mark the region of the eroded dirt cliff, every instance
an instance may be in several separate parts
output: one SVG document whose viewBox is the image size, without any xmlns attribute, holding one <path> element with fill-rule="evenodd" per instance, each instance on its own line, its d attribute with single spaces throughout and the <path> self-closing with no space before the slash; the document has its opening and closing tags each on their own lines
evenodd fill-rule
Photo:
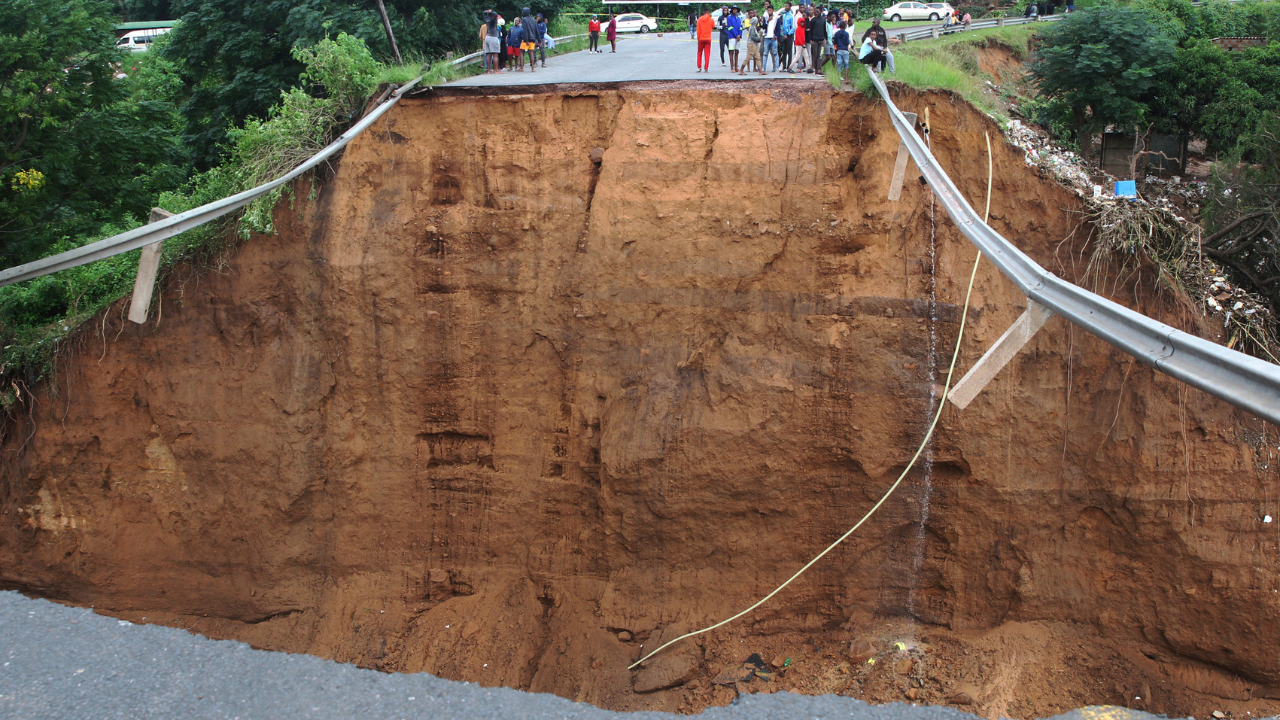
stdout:
<svg viewBox="0 0 1280 720">
<path fill-rule="evenodd" d="M 731 615 L 768 591 L 859 518 L 902 469 L 919 441 L 949 358 L 973 253 L 910 170 L 901 202 L 885 200 L 898 140 L 877 102 L 819 86 L 755 85 L 750 89 L 614 90 L 407 100 L 350 146 L 330 182 L 279 211 L 280 236 L 253 238 L 222 271 L 164 292 L 161 318 L 139 329 L 111 311 L 63 362 L 57 396 L 46 394 L 6 435 L 3 457 L 0 583 L 118 615 L 363 665 L 545 691 L 613 708 L 695 710 L 738 692 L 710 681 L 754 652 L 793 660 L 771 683 L 752 682 L 741 691 L 840 692 L 874 700 L 961 701 L 988 715 L 1039 716 L 1086 703 L 1122 703 L 1177 715 L 1217 708 L 1273 713 L 1280 676 L 1280 541 L 1273 456 L 1275 429 L 1163 376 L 1055 318 L 965 412 L 948 407 L 926 463 L 869 524 L 772 603 L 741 623 L 686 643 L 635 674 L 625 667 L 660 638 Z M 1088 243 L 1073 196 L 1038 175 L 978 111 L 949 95 L 902 93 L 899 106 L 933 117 L 933 150 L 975 206 L 986 196 L 985 131 L 996 144 L 992 225 L 1051 270 L 1082 279 Z M 959 366 L 967 369 L 1022 310 L 1025 299 L 987 263 L 979 271 Z M 1154 291 L 1150 274 L 1111 274 L 1100 286 L 1109 295 L 1163 321 L 1194 330 L 1193 312 Z M 848 642 L 863 635 L 891 662 L 850 662 Z"/>
</svg>

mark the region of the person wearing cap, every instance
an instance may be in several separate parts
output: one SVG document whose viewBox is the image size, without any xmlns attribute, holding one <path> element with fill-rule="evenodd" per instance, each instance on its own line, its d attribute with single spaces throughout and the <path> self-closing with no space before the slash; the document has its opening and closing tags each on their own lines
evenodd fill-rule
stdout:
<svg viewBox="0 0 1280 720">
<path fill-rule="evenodd" d="M 700 72 L 709 72 L 711 38 L 715 24 L 708 10 L 696 22 L 697 54 L 697 67 Z"/>
<path fill-rule="evenodd" d="M 600 31 L 600 23 L 597 15 L 592 15 L 588 23 L 589 37 L 589 52 L 596 53 L 602 52 L 598 48 L 598 43 Z"/>
<path fill-rule="evenodd" d="M 730 71 L 737 74 L 738 70 L 739 47 L 742 37 L 742 19 L 739 13 L 741 9 L 737 6 L 733 6 L 727 24 L 729 39 L 729 49 Z"/>
</svg>

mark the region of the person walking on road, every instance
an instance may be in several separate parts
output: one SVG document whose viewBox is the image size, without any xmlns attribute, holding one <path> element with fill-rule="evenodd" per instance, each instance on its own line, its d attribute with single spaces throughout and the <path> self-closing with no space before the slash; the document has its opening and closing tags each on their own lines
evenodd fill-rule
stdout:
<svg viewBox="0 0 1280 720">
<path fill-rule="evenodd" d="M 690 39 L 696 39 L 696 31 L 697 17 L 694 12 L 690 12 L 687 18 L 688 29 L 690 34 Z"/>
<path fill-rule="evenodd" d="M 611 53 L 616 53 L 617 31 L 617 23 L 615 15 L 610 14 L 608 23 L 606 29 L 606 38 L 611 46 Z"/>
<path fill-rule="evenodd" d="M 697 67 L 700 72 L 709 72 L 711 39 L 715 24 L 709 12 L 705 12 L 696 22 L 697 56 Z"/>
<path fill-rule="evenodd" d="M 600 53 L 598 43 L 601 25 L 597 15 L 593 15 L 588 23 L 589 39 L 589 52 L 596 53 Z"/>
</svg>

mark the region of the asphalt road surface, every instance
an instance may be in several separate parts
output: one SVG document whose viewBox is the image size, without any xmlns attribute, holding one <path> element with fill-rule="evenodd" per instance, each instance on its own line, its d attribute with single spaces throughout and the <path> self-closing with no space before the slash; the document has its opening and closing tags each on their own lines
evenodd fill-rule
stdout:
<svg viewBox="0 0 1280 720">
<path fill-rule="evenodd" d="M 240 642 L 212 640 L 169 627 L 139 625 L 11 592 L 0 592 L 0 718 L 88 720 L 124 718 L 161 718 L 247 720 L 428 718 L 439 720 L 456 718 L 506 720 L 687 720 L 688 716 L 652 712 L 616 713 L 550 695 L 443 680 L 427 674 L 387 674 L 302 655 L 255 650 Z M 854 720 L 977 720 L 976 716 L 948 708 L 896 704 L 872 706 L 849 697 L 781 694 L 745 695 L 728 707 L 709 709 L 695 717 L 705 720 L 755 720 L 844 718 Z M 1154 715 L 1108 707 L 1079 709 L 1058 717 L 1062 720 L 1156 720 Z"/>
<path fill-rule="evenodd" d="M 685 31 L 658 36 L 654 33 L 640 34 L 620 34 L 617 53 L 611 53 L 609 45 L 602 37 L 600 47 L 604 54 L 574 52 L 548 58 L 546 68 L 539 67 L 534 71 L 482 74 L 447 83 L 447 87 L 493 87 L 572 83 L 601 83 L 672 80 L 727 80 L 794 79 L 798 81 L 826 81 L 817 76 L 805 73 L 770 72 L 764 76 L 756 74 L 739 75 L 731 73 L 728 67 L 720 63 L 718 40 L 713 40 L 711 48 L 711 69 L 709 73 L 696 72 L 696 42 Z M 927 23 L 887 30 L 892 37 L 904 32 L 935 26 Z M 856 26 L 856 34 L 860 36 L 870 21 L 860 21 Z M 745 59 L 745 49 L 740 52 L 740 58 Z"/>
</svg>

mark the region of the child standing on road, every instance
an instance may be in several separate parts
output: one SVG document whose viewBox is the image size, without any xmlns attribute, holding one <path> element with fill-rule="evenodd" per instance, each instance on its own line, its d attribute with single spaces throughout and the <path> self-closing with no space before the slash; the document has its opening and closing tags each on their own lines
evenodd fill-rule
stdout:
<svg viewBox="0 0 1280 720">
<path fill-rule="evenodd" d="M 849 58 L 850 36 L 847 30 L 847 22 L 841 21 L 833 37 L 838 71 L 847 83 L 849 79 Z"/>
</svg>

